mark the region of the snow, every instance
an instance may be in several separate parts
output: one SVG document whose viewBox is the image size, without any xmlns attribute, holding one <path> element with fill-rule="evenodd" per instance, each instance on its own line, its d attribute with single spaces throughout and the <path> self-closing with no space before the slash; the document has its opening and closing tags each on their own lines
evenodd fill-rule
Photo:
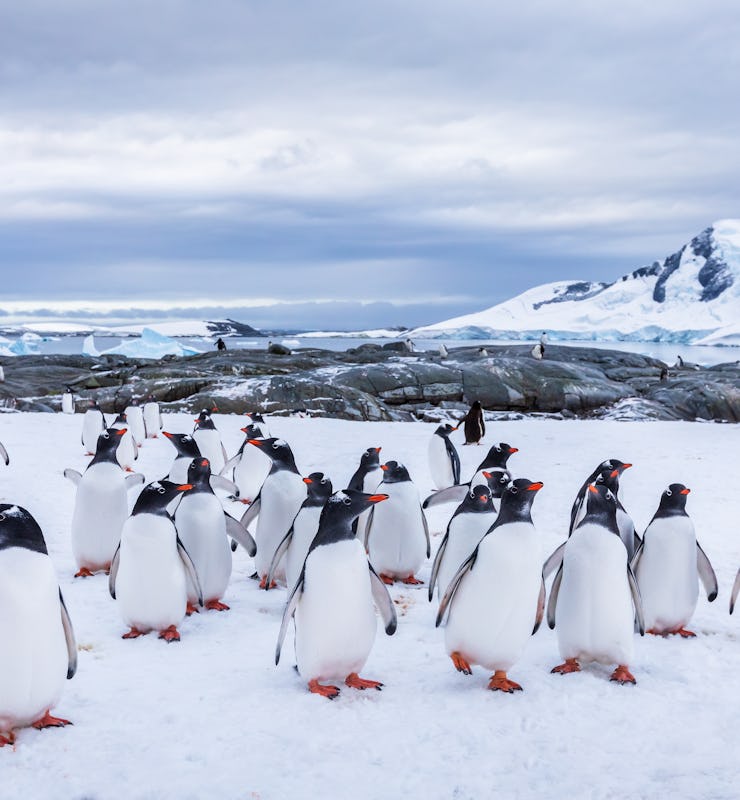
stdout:
<svg viewBox="0 0 740 800">
<path fill-rule="evenodd" d="M 301 338 L 305 339 L 310 338 L 366 338 L 393 339 L 402 336 L 408 335 L 408 331 L 399 331 L 396 329 L 384 329 L 386 328 L 351 332 L 345 331 L 335 331 L 331 332 L 325 331 L 314 331 L 301 333 Z"/>
<path fill-rule="evenodd" d="M 292 667 L 292 636 L 289 632 L 279 668 L 272 661 L 286 592 L 262 592 L 248 577 L 254 565 L 241 548 L 235 553 L 233 577 L 224 599 L 232 611 L 202 613 L 182 623 L 182 643 L 168 645 L 152 636 L 123 642 L 124 627 L 104 576 L 74 581 L 70 529 L 75 489 L 61 474 L 65 466 L 81 470 L 87 465 L 79 442 L 81 415 L 17 414 L 0 415 L 0 438 L 11 456 L 10 467 L 0 467 L 0 501 L 28 507 L 44 531 L 76 631 L 80 651 L 78 674 L 67 686 L 55 713 L 74 721 L 74 728 L 20 731 L 16 748 L 0 748 L 4 793 L 11 797 L 178 798 L 392 797 L 469 798 L 589 797 L 598 799 L 666 796 L 698 800 L 737 797 L 737 748 L 731 722 L 740 716 L 739 619 L 727 613 L 729 593 L 740 560 L 736 484 L 731 478 L 740 432 L 737 426 L 690 423 L 524 420 L 490 423 L 484 447 L 459 447 L 464 476 L 469 476 L 490 445 L 502 439 L 521 449 L 509 462 L 514 474 L 545 482 L 532 510 L 545 558 L 564 538 L 572 499 L 583 478 L 603 459 L 611 456 L 635 463 L 622 479 L 623 501 L 641 532 L 653 515 L 661 491 L 671 482 L 683 482 L 692 489 L 688 505 L 699 539 L 718 573 L 719 600 L 710 606 L 702 593 L 692 626 L 696 640 L 638 638 L 632 667 L 637 687 L 611 685 L 608 668 L 590 667 L 573 676 L 550 675 L 559 660 L 555 633 L 543 626 L 509 674 L 525 691 L 511 696 L 486 691 L 488 675 L 478 667 L 471 678 L 456 673 L 445 653 L 443 631 L 433 628 L 437 605 L 426 602 L 426 587 L 393 586 L 400 621 L 395 637 L 379 634 L 363 675 L 386 683 L 383 692 L 344 690 L 334 703 L 310 694 Z M 433 486 L 425 454 L 435 423 L 371 423 L 274 417 L 268 420 L 272 434 L 290 441 L 301 473 L 324 470 L 339 489 L 350 478 L 365 447 L 382 446 L 382 458 L 403 460 L 423 494 Z M 145 441 L 137 467 L 152 481 L 167 472 L 175 451 L 164 439 Z M 213 415 L 230 455 L 242 442 L 242 416 Z M 432 557 L 452 505 L 431 512 Z M 165 415 L 165 430 L 191 431 L 192 414 Z M 428 581 L 430 559 L 418 574 Z"/>
<path fill-rule="evenodd" d="M 147 358 L 158 359 L 167 355 L 184 356 L 189 356 L 197 354 L 202 351 L 184 345 L 150 328 L 144 327 L 141 333 L 141 337 L 123 341 L 118 345 L 102 352 L 101 355 L 116 354 L 134 358 Z M 94 345 L 93 336 L 86 338 L 83 352 L 87 355 L 94 355 L 94 352 L 89 352 L 88 339 L 91 343 L 94 351 Z"/>
</svg>

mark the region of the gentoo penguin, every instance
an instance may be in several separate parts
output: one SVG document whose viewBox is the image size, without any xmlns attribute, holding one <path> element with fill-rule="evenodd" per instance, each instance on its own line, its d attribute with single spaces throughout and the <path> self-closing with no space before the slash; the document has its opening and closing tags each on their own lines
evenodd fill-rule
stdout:
<svg viewBox="0 0 740 800">
<path fill-rule="evenodd" d="M 480 401 L 477 400 L 473 402 L 464 419 L 464 423 L 465 445 L 474 444 L 479 444 L 481 439 L 485 436 L 485 424 L 483 414 L 483 410 Z"/>
<path fill-rule="evenodd" d="M 380 457 L 381 447 L 370 447 L 362 454 L 358 468 L 352 476 L 348 484 L 348 488 L 367 493 L 372 493 L 383 478 L 380 468 Z M 358 536 L 363 542 L 368 517 L 370 513 L 369 509 L 360 514 L 353 522 L 353 528 Z"/>
<path fill-rule="evenodd" d="M 175 512 L 175 525 L 180 539 L 191 558 L 200 582 L 203 603 L 207 609 L 222 611 L 230 609 L 221 600 L 228 584 L 232 568 L 232 558 L 228 536 L 244 546 L 250 556 L 255 556 L 256 548 L 254 540 L 239 522 L 225 512 L 210 484 L 211 473 L 209 460 L 202 458 L 192 460 L 188 473 L 187 483 L 191 488 L 186 491 Z M 188 613 L 196 612 L 195 604 L 199 601 L 197 589 L 191 583 L 188 587 Z"/>
<path fill-rule="evenodd" d="M 213 474 L 220 474 L 224 468 L 227 460 L 227 455 L 219 433 L 212 419 L 210 411 L 204 409 L 196 419 L 193 437 L 197 444 L 203 457 L 210 461 Z"/>
<path fill-rule="evenodd" d="M 170 481 L 179 484 L 187 483 L 187 476 L 190 465 L 194 459 L 204 458 L 196 442 L 191 434 L 175 433 L 163 430 L 162 435 L 176 448 L 176 456 L 170 468 L 168 477 Z"/>
<path fill-rule="evenodd" d="M 435 583 L 438 587 L 438 596 L 442 597 L 459 566 L 469 557 L 483 537 L 490 529 L 495 511 L 491 498 L 491 492 L 488 486 L 476 485 L 467 494 L 451 518 L 434 559 L 428 589 L 428 598 L 432 600 Z"/>
<path fill-rule="evenodd" d="M 542 360 L 544 356 L 545 351 L 545 347 L 543 343 L 539 342 L 535 344 L 531 351 L 531 355 L 537 360 Z"/>
<path fill-rule="evenodd" d="M 143 416 L 145 428 L 146 438 L 157 438 L 163 426 L 159 404 L 151 395 L 143 407 Z"/>
<path fill-rule="evenodd" d="M 634 557 L 632 566 L 641 594 L 646 631 L 658 635 L 678 634 L 685 639 L 696 635 L 685 628 L 695 611 L 699 593 L 698 580 L 702 580 L 710 603 L 716 598 L 718 589 L 716 576 L 708 558 L 696 539 L 693 522 L 686 512 L 686 501 L 690 490 L 682 484 L 673 483 L 662 493 L 658 509 L 644 532 L 642 543 Z"/>
<path fill-rule="evenodd" d="M 537 492 L 544 484 L 518 478 L 506 487 L 502 496 L 499 514 L 488 532 L 455 572 L 442 598 L 436 622 L 438 627 L 448 612 L 445 636 L 446 649 L 457 669 L 465 674 L 472 674 L 471 666 L 477 663 L 494 672 L 488 684 L 489 689 L 511 693 L 522 689 L 520 685 L 508 679 L 507 672 L 520 657 L 529 638 L 539 627 L 544 612 L 545 588 L 542 576 L 540 543 L 531 519 L 531 507 Z"/>
<path fill-rule="evenodd" d="M 187 583 L 189 579 L 200 605 L 204 605 L 197 573 L 190 557 L 178 536 L 172 516 L 166 510 L 179 494 L 192 488 L 189 484 L 178 485 L 166 480 L 151 483 L 144 487 L 122 529 L 120 544 L 112 562 L 109 580 L 109 592 L 116 601 L 124 623 L 131 629 L 121 638 L 132 639 L 152 631 L 158 631 L 160 639 L 170 642 L 181 640 L 177 628 L 186 616 L 188 597 Z"/>
<path fill-rule="evenodd" d="M 146 438 L 146 430 L 144 420 L 142 407 L 138 405 L 136 401 L 132 401 L 124 410 L 126 421 L 134 440 L 139 448 Z"/>
<path fill-rule="evenodd" d="M 450 434 L 458 428 L 448 423 L 437 427 L 429 442 L 428 451 L 429 466 L 433 481 L 438 490 L 454 485 L 460 484 L 460 459 L 456 449 L 450 438 Z"/>
<path fill-rule="evenodd" d="M 291 448 L 285 440 L 274 438 L 249 440 L 249 445 L 259 448 L 271 459 L 272 465 L 270 471 L 261 488 L 259 493 L 242 517 L 242 525 L 247 528 L 253 519 L 257 516 L 256 537 L 258 548 L 255 563 L 257 574 L 260 579 L 260 588 L 272 588 L 266 581 L 275 552 L 294 519 L 307 495 L 307 487 L 298 471 Z M 273 572 L 275 582 L 285 583 L 285 567 L 283 563 L 278 565 Z"/>
<path fill-rule="evenodd" d="M 279 662 L 281 648 L 291 618 L 295 618 L 295 649 L 298 672 L 308 683 L 308 690 L 333 700 L 339 693 L 339 686 L 323 685 L 320 681 L 343 680 L 347 686 L 362 690 L 369 688 L 381 689 L 382 683 L 360 678 L 359 673 L 367 659 L 375 638 L 377 624 L 374 605 L 379 610 L 387 635 L 395 633 L 397 622 L 395 608 L 387 590 L 370 564 L 361 544 L 352 530 L 351 522 L 363 510 L 386 499 L 386 494 L 370 495 L 349 489 L 331 495 L 322 513 L 319 529 L 311 545 L 298 579 L 290 594 L 283 616 L 277 644 L 275 662 Z"/>
<path fill-rule="evenodd" d="M 600 474 L 612 472 L 616 471 L 618 475 L 614 476 L 618 480 L 626 469 L 632 467 L 631 463 L 622 462 L 616 459 L 609 459 L 600 463 L 583 483 L 578 492 L 572 506 L 569 529 L 569 536 L 585 514 L 586 501 L 589 495 L 589 486 L 597 480 Z"/>
<path fill-rule="evenodd" d="M 22 507 L 0 503 L 0 639 L 3 653 L 0 668 L 0 747 L 15 742 L 14 729 L 30 726 L 38 729 L 69 725 L 70 721 L 51 716 L 50 711 L 60 699 L 65 680 L 74 677 L 77 666 L 77 648 L 72 626 L 41 529 L 29 512 Z"/>
<path fill-rule="evenodd" d="M 623 684 L 637 682 L 629 670 L 629 663 L 632 659 L 634 623 L 636 617 L 640 634 L 644 635 L 644 624 L 639 589 L 627 560 L 627 551 L 620 539 L 616 519 L 616 498 L 608 488 L 591 484 L 588 489 L 586 514 L 565 544 L 563 561 L 553 582 L 547 610 L 549 627 L 557 629 L 559 647 L 564 663 L 554 668 L 552 672 L 562 674 L 580 671 L 579 661 L 587 660 L 607 664 L 618 664 L 610 679 Z"/>
<path fill-rule="evenodd" d="M 392 584 L 397 579 L 406 584 L 422 584 L 414 575 L 430 553 L 430 542 L 427 521 L 421 506 L 418 491 L 413 483 L 405 466 L 395 461 L 390 461 L 381 466 L 384 481 L 377 487 L 388 495 L 388 501 L 381 505 L 375 505 L 368 519 L 365 535 L 365 544 L 371 564 L 385 583 Z"/>
<path fill-rule="evenodd" d="M 136 459 L 138 459 L 138 447 L 127 425 L 126 417 L 125 413 L 120 413 L 110 425 L 110 429 L 121 431 L 118 441 L 118 446 L 116 450 L 116 458 L 120 466 L 127 471 L 133 471 L 133 466 Z"/>
<path fill-rule="evenodd" d="M 127 489 L 144 484 L 144 476 L 136 473 L 127 476 L 117 462 L 116 455 L 119 437 L 124 434 L 125 430 L 106 429 L 99 435 L 95 455 L 82 475 L 74 469 L 66 469 L 63 474 L 77 486 L 72 523 L 72 548 L 79 569 L 74 577 L 90 577 L 95 571 L 108 570 L 120 540 L 121 529 L 128 515 Z"/>
<path fill-rule="evenodd" d="M 282 557 L 285 556 L 286 586 L 291 590 L 298 578 L 310 546 L 318 530 L 320 516 L 324 506 L 333 490 L 331 481 L 321 472 L 314 472 L 302 480 L 307 484 L 307 495 L 288 531 L 276 550 L 271 563 L 266 582 L 266 587 L 273 583 L 272 574 L 277 568 Z"/>
<path fill-rule="evenodd" d="M 83 416 L 83 424 L 81 438 L 82 443 L 87 455 L 94 455 L 99 435 L 105 430 L 105 419 L 102 411 L 96 401 L 93 401 L 92 405 L 88 408 Z"/>
<path fill-rule="evenodd" d="M 62 395 L 62 412 L 68 414 L 75 414 L 75 404 L 74 395 L 70 386 L 66 386 L 64 393 Z"/>
<path fill-rule="evenodd" d="M 440 343 L 438 346 L 438 351 L 441 358 L 447 358 L 449 355 L 448 349 L 444 343 Z"/>
<path fill-rule="evenodd" d="M 240 429 L 245 435 L 245 439 L 236 454 L 226 462 L 222 474 L 231 477 L 238 488 L 240 497 L 244 503 L 253 501 L 259 494 L 260 489 L 272 467 L 272 461 L 259 447 L 249 446 L 250 439 L 266 439 L 260 427 L 253 423 Z"/>
<path fill-rule="evenodd" d="M 249 412 L 244 415 L 248 418 L 249 422 L 246 427 L 253 425 L 258 426 L 262 432 L 262 436 L 269 438 L 271 435 L 263 415 L 258 412 Z"/>
</svg>

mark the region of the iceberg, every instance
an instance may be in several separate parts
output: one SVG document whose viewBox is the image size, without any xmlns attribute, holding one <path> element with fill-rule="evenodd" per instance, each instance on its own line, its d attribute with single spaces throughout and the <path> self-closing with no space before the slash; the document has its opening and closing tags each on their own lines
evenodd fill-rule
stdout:
<svg viewBox="0 0 740 800">
<path fill-rule="evenodd" d="M 191 356 L 203 352 L 191 347 L 187 346 L 150 328 L 143 328 L 140 338 L 125 340 L 115 347 L 103 351 L 98 355 L 121 355 L 132 358 L 151 359 L 159 359 L 167 355 L 182 356 Z M 97 354 L 92 336 L 87 337 L 83 346 L 83 351 L 87 355 L 93 355 L 93 352 L 86 352 L 85 348 L 94 350 Z"/>
</svg>

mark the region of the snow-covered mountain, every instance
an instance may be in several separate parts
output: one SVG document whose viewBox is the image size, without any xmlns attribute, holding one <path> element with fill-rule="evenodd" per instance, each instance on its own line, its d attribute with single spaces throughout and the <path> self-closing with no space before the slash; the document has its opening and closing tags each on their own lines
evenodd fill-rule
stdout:
<svg viewBox="0 0 740 800">
<path fill-rule="evenodd" d="M 667 341 L 715 344 L 737 344 L 740 315 L 740 220 L 730 219 L 716 222 L 663 261 L 636 270 L 611 283 L 579 281 L 565 281 L 540 285 L 489 309 L 416 329 L 409 335 L 430 338 L 501 338 L 532 339 L 547 331 L 551 339 Z"/>
</svg>

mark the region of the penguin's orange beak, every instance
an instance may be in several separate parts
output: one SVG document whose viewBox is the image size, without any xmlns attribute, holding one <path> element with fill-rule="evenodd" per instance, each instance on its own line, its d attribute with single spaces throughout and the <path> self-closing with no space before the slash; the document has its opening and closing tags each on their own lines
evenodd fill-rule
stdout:
<svg viewBox="0 0 740 800">
<path fill-rule="evenodd" d="M 201 466 L 205 467 L 206 466 L 210 466 L 210 463 L 208 459 L 203 459 L 201 462 Z"/>
<path fill-rule="evenodd" d="M 590 484 L 588 488 L 589 492 L 596 494 L 598 494 L 598 491 L 593 484 Z"/>
<path fill-rule="evenodd" d="M 382 448 L 380 447 L 376 447 L 375 449 L 378 454 L 380 452 Z"/>
<path fill-rule="evenodd" d="M 541 482 L 536 482 L 532 484 L 528 487 L 528 491 L 538 491 L 542 488 L 544 484 Z"/>
<path fill-rule="evenodd" d="M 122 428 L 117 431 L 117 435 L 121 436 L 127 433 L 127 428 Z"/>
<path fill-rule="evenodd" d="M 162 431 L 162 434 L 169 439 L 173 438 L 173 434 L 169 432 L 165 431 Z"/>
<path fill-rule="evenodd" d="M 519 451 L 519 449 L 514 447 L 510 447 L 509 450 L 510 455 Z"/>
<path fill-rule="evenodd" d="M 240 431 L 246 434 L 248 429 L 247 427 L 243 427 L 239 429 L 241 430 Z"/>
<path fill-rule="evenodd" d="M 624 463 L 623 466 L 623 470 L 626 469 L 627 469 L 633 466 L 632 463 Z"/>
<path fill-rule="evenodd" d="M 689 494 L 691 490 L 689 488 L 685 488 L 679 492 L 683 495 L 687 495 Z"/>
<path fill-rule="evenodd" d="M 488 495 L 484 494 L 479 497 L 479 501 L 483 503 L 486 503 L 488 499 Z"/>
<path fill-rule="evenodd" d="M 252 439 L 248 440 L 248 444 L 254 445 L 259 447 L 262 446 L 262 442 L 259 440 L 255 439 Z"/>
<path fill-rule="evenodd" d="M 312 478 L 304 477 L 303 480 L 304 483 L 308 484 L 312 484 L 313 482 Z"/>
<path fill-rule="evenodd" d="M 371 495 L 368 499 L 369 502 L 376 503 L 381 502 L 388 499 L 389 496 L 386 494 L 377 494 L 375 495 Z"/>
<path fill-rule="evenodd" d="M 193 484 L 182 484 L 184 485 L 179 485 L 177 488 L 178 491 L 188 491 L 193 488 Z"/>
<path fill-rule="evenodd" d="M 380 466 L 381 470 L 386 471 L 388 470 L 388 466 L 385 464 L 384 464 Z"/>
<path fill-rule="evenodd" d="M 482 473 L 483 475 L 487 480 L 491 478 L 492 476 L 492 474 L 488 472 L 484 471 Z"/>
</svg>

